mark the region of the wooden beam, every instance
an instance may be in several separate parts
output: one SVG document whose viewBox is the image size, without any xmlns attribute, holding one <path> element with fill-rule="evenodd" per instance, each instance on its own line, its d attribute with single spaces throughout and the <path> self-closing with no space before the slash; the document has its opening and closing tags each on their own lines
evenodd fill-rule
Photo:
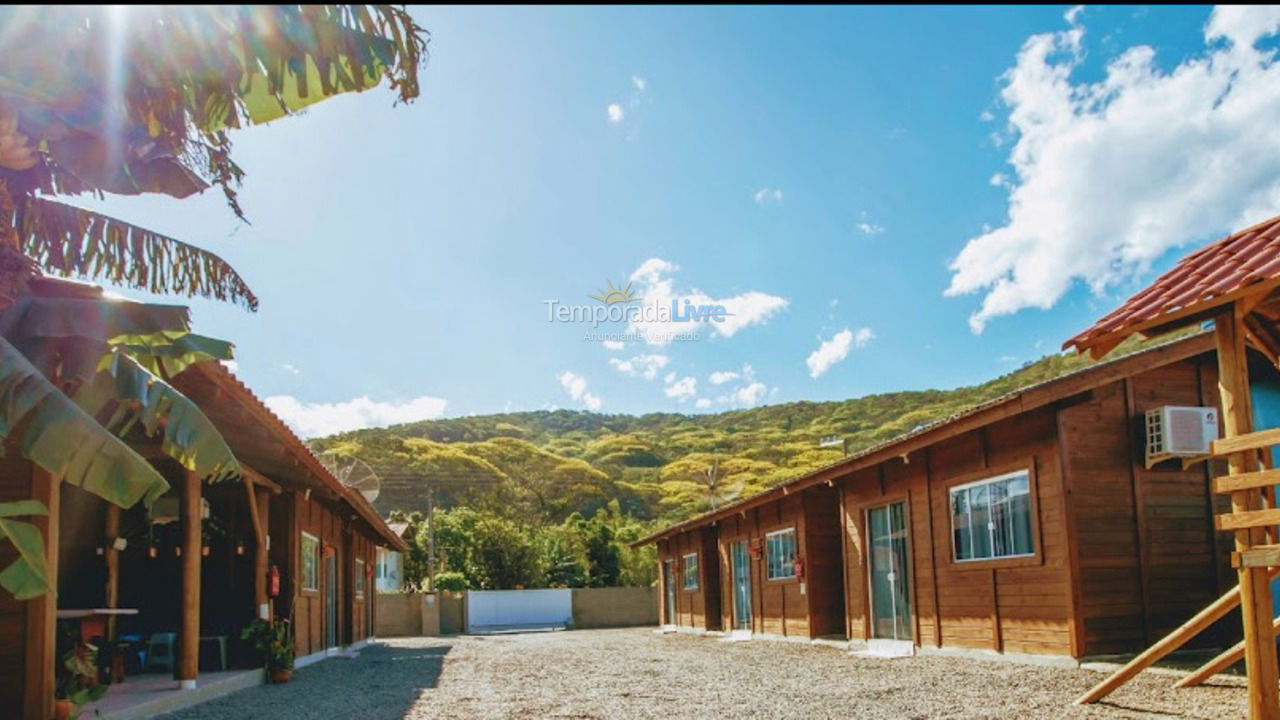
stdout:
<svg viewBox="0 0 1280 720">
<path fill-rule="evenodd" d="M 283 489 L 280 485 L 271 480 L 256 470 L 241 462 L 240 467 L 242 476 L 254 484 L 270 489 L 274 494 L 278 495 L 282 493 Z"/>
<path fill-rule="evenodd" d="M 1213 492 L 1219 494 L 1229 494 L 1243 490 L 1268 488 L 1280 483 L 1280 470 L 1265 470 L 1218 477 L 1213 480 Z"/>
<path fill-rule="evenodd" d="M 1273 508 L 1258 510 L 1244 510 L 1215 516 L 1215 527 L 1220 531 L 1239 531 L 1253 529 L 1260 529 L 1280 524 L 1280 509 Z M 1247 492 L 1257 493 L 1257 489 L 1251 490 L 1245 489 L 1234 494 L 1239 494 Z M 1248 549 L 1252 545 L 1237 548 L 1243 550 Z"/>
<path fill-rule="evenodd" d="M 1232 567 L 1236 568 L 1247 567 L 1273 567 L 1280 566 L 1280 545 L 1271 544 L 1254 546 L 1248 550 L 1235 552 L 1232 553 Z"/>
<path fill-rule="evenodd" d="M 184 472 L 184 482 L 182 487 L 180 516 L 182 525 L 181 592 L 181 611 L 178 650 L 175 666 L 175 675 L 183 689 L 195 689 L 198 673 L 199 640 L 200 636 L 201 564 L 201 532 L 202 528 L 201 507 L 201 479 L 195 472 L 188 470 Z"/>
<path fill-rule="evenodd" d="M 1264 568 L 1238 568 L 1251 720 L 1280 720 L 1280 673 L 1277 666 L 1272 598 L 1268 571 Z M 1280 431 L 1275 431 L 1275 440 L 1260 437 L 1266 433 L 1253 433 L 1247 361 L 1244 339 L 1243 315 L 1235 305 L 1215 319 L 1215 335 L 1218 353 L 1220 398 L 1226 440 L 1214 445 L 1252 435 L 1247 446 L 1239 448 L 1228 456 L 1229 475 L 1238 475 L 1257 470 L 1257 443 L 1268 440 L 1267 445 L 1280 443 Z M 1237 491 L 1231 495 L 1233 513 L 1250 513 L 1261 508 L 1261 495 L 1257 488 Z M 1249 526 L 1236 531 L 1236 551 L 1243 551 L 1263 542 L 1264 534 L 1260 528 Z"/>
<path fill-rule="evenodd" d="M 55 670 L 58 663 L 56 657 L 56 620 L 57 598 L 55 589 L 26 602 L 27 626 L 25 649 L 25 666 L 26 680 L 22 711 L 24 720 L 47 720 L 54 716 Z M 34 516 L 29 520 L 42 532 L 45 548 L 45 562 L 50 582 L 57 588 L 60 523 L 60 479 L 32 464 L 31 498 L 43 502 L 49 513 L 45 516 Z"/>
<path fill-rule="evenodd" d="M 1244 654 L 1245 642 L 1241 641 L 1231 648 L 1226 650 L 1174 684 L 1174 688 L 1185 688 L 1199 685 L 1212 676 L 1226 669 L 1240 660 Z M 1272 622 L 1273 629 L 1280 629 L 1280 617 Z"/>
<path fill-rule="evenodd" d="M 1147 668 L 1181 646 L 1231 611 L 1240 603 L 1240 588 L 1235 586 L 1182 625 L 1148 648 L 1128 663 L 1076 700 L 1075 705 L 1087 704 L 1099 701 Z M 1280 570 L 1271 570 L 1266 573 L 1274 577 Z"/>
<path fill-rule="evenodd" d="M 1256 432 L 1249 432 L 1212 441 L 1211 446 L 1211 453 L 1218 458 L 1245 451 L 1265 449 L 1275 445 L 1280 445 L 1280 427 Z"/>
</svg>

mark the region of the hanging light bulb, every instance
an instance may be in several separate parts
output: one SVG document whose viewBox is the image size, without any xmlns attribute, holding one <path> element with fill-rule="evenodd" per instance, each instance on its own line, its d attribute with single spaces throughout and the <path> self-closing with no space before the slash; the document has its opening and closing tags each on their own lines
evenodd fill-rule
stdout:
<svg viewBox="0 0 1280 720">
<path fill-rule="evenodd" d="M 181 546 L 175 546 L 175 555 L 180 557 L 182 553 L 182 549 Z"/>
<path fill-rule="evenodd" d="M 154 545 L 149 548 L 149 556 L 152 558 L 156 558 L 158 554 L 157 549 Z"/>
<path fill-rule="evenodd" d="M 202 556 L 208 556 L 210 552 L 210 547 L 206 545 L 207 546 L 202 546 L 201 552 Z"/>
<path fill-rule="evenodd" d="M 236 549 L 236 555 L 244 555 L 245 551 L 245 547 L 243 543 L 238 543 Z"/>
</svg>

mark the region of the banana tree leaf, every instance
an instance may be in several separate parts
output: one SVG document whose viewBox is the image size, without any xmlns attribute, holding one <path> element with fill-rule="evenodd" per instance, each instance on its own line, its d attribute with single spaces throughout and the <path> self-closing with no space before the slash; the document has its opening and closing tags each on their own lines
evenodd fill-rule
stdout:
<svg viewBox="0 0 1280 720">
<path fill-rule="evenodd" d="M 52 337 L 83 337 L 105 342 L 121 337 L 144 337 L 159 340 L 177 338 L 188 333 L 190 328 L 189 310 L 186 306 L 101 298 L 86 299 L 74 298 L 30 297 L 24 308 L 20 318 L 7 336 Z"/>
<path fill-rule="evenodd" d="M 115 283 L 157 294 L 179 294 L 239 303 L 255 311 L 259 301 L 236 271 L 216 254 L 163 235 L 85 209 L 38 197 L 28 197 L 20 231 L 24 252 L 47 272 Z M 131 303 L 152 308 L 167 307 L 146 303 Z"/>
<path fill-rule="evenodd" d="M 148 462 L 96 421 L 57 388 L 8 341 L 0 339 L 0 438 L 6 438 L 17 431 L 21 454 L 45 470 L 112 503 L 128 508 L 141 501 L 148 506 L 168 489 L 168 483 Z"/>
<path fill-rule="evenodd" d="M 49 581 L 45 557 L 45 548 L 42 535 L 38 528 L 32 523 L 11 519 L 20 516 L 47 515 L 47 508 L 39 501 L 28 500 L 0 504 L 0 538 L 7 538 L 17 550 L 18 556 L 7 568 L 0 572 L 0 586 L 12 593 L 17 600 L 24 600 L 39 596 L 54 589 Z"/>
<path fill-rule="evenodd" d="M 149 371 L 132 358 L 117 349 L 111 353 L 103 370 L 92 381 L 81 386 L 72 399 L 89 414 L 99 418 L 114 401 L 117 410 L 104 426 L 122 436 L 136 425 L 140 425 L 147 436 L 154 436 L 163 431 L 162 448 L 165 453 L 206 480 L 214 482 L 239 475 L 239 464 L 229 446 L 213 424 L 197 405 L 159 377 Z"/>
<path fill-rule="evenodd" d="M 209 360 L 221 361 L 234 359 L 234 346 L 231 342 L 192 333 L 161 343 L 152 343 L 153 338 L 114 338 L 112 345 L 131 357 L 153 374 L 172 378 L 194 363 Z"/>
</svg>

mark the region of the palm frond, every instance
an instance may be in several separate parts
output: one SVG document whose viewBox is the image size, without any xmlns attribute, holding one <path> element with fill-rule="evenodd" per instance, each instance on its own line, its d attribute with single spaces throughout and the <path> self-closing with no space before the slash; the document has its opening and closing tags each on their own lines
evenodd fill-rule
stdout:
<svg viewBox="0 0 1280 720">
<path fill-rule="evenodd" d="M 103 423 L 105 428 L 123 437 L 135 426 L 140 426 L 147 437 L 153 437 L 162 432 L 161 447 L 163 452 L 207 481 L 214 482 L 238 476 L 240 472 L 237 459 L 215 426 L 194 402 L 117 348 L 105 359 L 102 371 L 92 381 L 81 386 L 72 399 L 90 415 L 101 418 L 107 408 L 114 407 L 111 417 Z"/>
<path fill-rule="evenodd" d="M 167 481 L 144 459 L 61 392 L 8 341 L 0 338 L 0 438 L 8 438 L 16 432 L 20 453 L 45 470 L 62 478 L 63 482 L 80 487 L 122 507 L 130 507 L 142 500 L 148 506 L 169 488 Z"/>
<path fill-rule="evenodd" d="M 240 214 L 233 189 L 244 175 L 232 159 L 227 129 L 272 121 L 334 95 L 370 89 L 385 78 L 402 103 L 419 95 L 418 71 L 426 56 L 427 34 L 400 5 L 259 5 L 255 6 L 133 6 L 121 19 L 98 7 L 0 7 L 0 37 L 4 38 L 5 56 L 0 63 L 0 103 L 19 112 L 21 130 L 32 146 L 45 149 L 44 161 L 22 172 L 28 184 L 49 193 L 87 191 L 124 193 L 161 192 L 183 198 L 211 183 L 221 186 L 234 210 Z"/>
<path fill-rule="evenodd" d="M 255 311 L 259 301 L 233 267 L 216 254 L 174 239 L 89 210 L 38 197 L 26 199 L 20 231 L 23 251 L 46 272 L 127 286 L 153 293 L 198 296 L 237 303 Z"/>
</svg>

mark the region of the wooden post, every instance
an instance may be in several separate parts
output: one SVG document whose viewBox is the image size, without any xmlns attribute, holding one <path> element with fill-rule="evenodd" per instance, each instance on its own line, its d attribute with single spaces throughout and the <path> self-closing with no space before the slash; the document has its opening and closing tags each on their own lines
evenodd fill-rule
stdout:
<svg viewBox="0 0 1280 720">
<path fill-rule="evenodd" d="M 107 503 L 104 537 L 104 555 L 107 573 L 105 589 L 105 607 L 115 609 L 118 605 L 119 567 L 119 553 L 115 546 L 119 534 L 121 514 L 121 508 L 113 503 Z M 109 644 L 115 642 L 117 638 L 117 617 L 113 615 L 107 617 L 106 639 Z"/>
<path fill-rule="evenodd" d="M 182 551 L 181 616 L 175 674 L 183 689 L 195 689 L 198 673 L 198 663 L 200 636 L 201 527 L 201 479 L 194 471 L 186 470 L 181 495 Z"/>
<path fill-rule="evenodd" d="M 1280 720 L 1280 677 L 1278 673 L 1274 630 L 1272 626 L 1272 597 L 1267 569 L 1262 567 L 1240 567 L 1238 571 L 1245 645 L 1245 659 L 1248 676 L 1250 716 L 1251 720 Z M 1217 343 L 1222 416 L 1226 439 L 1252 432 L 1251 406 L 1243 323 L 1239 307 L 1233 304 L 1232 311 L 1215 318 L 1215 335 Z M 1244 450 L 1228 456 L 1228 475 L 1237 475 L 1256 470 L 1256 450 Z M 1233 514 L 1260 508 L 1261 493 L 1255 488 L 1231 493 Z M 1236 551 L 1243 551 L 1266 540 L 1261 528 L 1247 528 L 1235 532 Z"/>
<path fill-rule="evenodd" d="M 27 602 L 27 624 L 25 666 L 27 674 L 23 704 L 23 720 L 47 720 L 54 715 L 55 670 L 56 662 L 56 620 L 57 598 L 55 591 L 50 591 Z M 32 464 L 31 498 L 42 502 L 48 510 L 48 515 L 31 517 L 30 521 L 43 532 L 46 568 L 50 582 L 57 588 L 58 566 L 60 494 L 60 479 Z"/>
<path fill-rule="evenodd" d="M 436 489 L 428 485 L 427 490 L 427 589 L 432 592 L 436 592 Z"/>
<path fill-rule="evenodd" d="M 255 617 L 267 620 L 271 619 L 268 603 L 266 576 L 268 564 L 268 540 L 267 536 L 269 501 L 268 489 L 264 488 L 257 488 L 247 475 L 243 480 L 248 500 L 248 508 L 255 537 L 254 556 L 254 569 L 253 596 Z"/>
</svg>

